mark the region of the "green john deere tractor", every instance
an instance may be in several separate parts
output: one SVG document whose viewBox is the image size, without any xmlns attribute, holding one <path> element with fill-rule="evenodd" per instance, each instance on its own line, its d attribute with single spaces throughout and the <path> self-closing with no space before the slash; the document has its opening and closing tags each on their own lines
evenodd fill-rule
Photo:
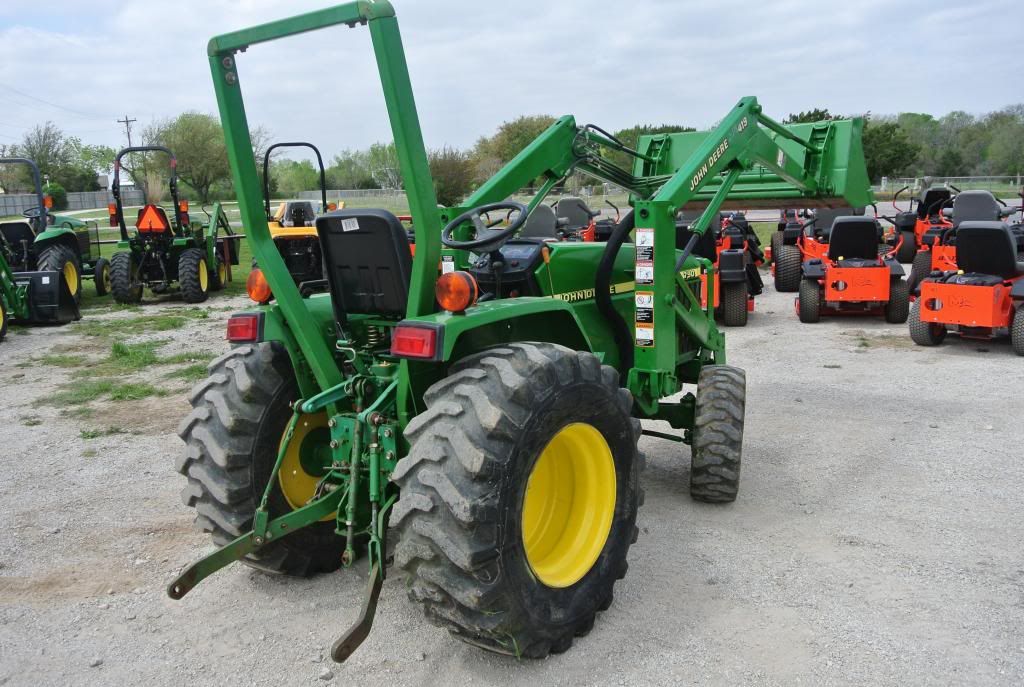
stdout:
<svg viewBox="0 0 1024 687">
<path fill-rule="evenodd" d="M 235 234 L 219 202 L 208 212 L 209 222 L 193 222 L 190 217 L 188 202 L 179 199 L 177 183 L 177 162 L 173 153 L 164 146 L 137 146 L 122 149 L 115 158 L 110 225 L 120 229 L 120 239 L 111 261 L 111 280 L 114 299 L 121 304 L 139 303 L 147 286 L 155 295 L 178 291 L 186 302 L 197 303 L 205 301 L 211 291 L 221 290 L 231 279 L 231 266 L 239 264 L 238 249 L 241 237 Z M 169 157 L 169 187 L 172 203 L 170 214 L 157 203 L 148 203 L 139 209 L 134 225 L 134 232 L 130 236 L 125 220 L 120 185 L 122 160 L 127 154 L 162 153 Z"/>
<path fill-rule="evenodd" d="M 38 204 L 23 211 L 24 220 L 0 222 L 0 250 L 10 269 L 16 272 L 49 271 L 61 272 L 69 290 L 76 303 L 80 300 L 83 278 L 94 279 L 97 295 L 103 296 L 110 291 L 110 267 L 108 261 L 101 257 L 97 222 L 85 222 L 74 217 L 54 214 L 49 211 L 51 199 L 43 193 L 39 168 L 31 158 L 0 158 L 0 165 L 24 165 L 29 167 Z"/>
<path fill-rule="evenodd" d="M 403 572 L 409 597 L 429 619 L 465 641 L 494 651 L 532 657 L 565 651 L 612 602 L 614 583 L 625 575 L 641 502 L 639 438 L 643 433 L 673 441 L 690 467 L 690 492 L 698 501 L 729 502 L 737 497 L 744 421 L 745 374 L 726 363 L 725 338 L 715 324 L 710 296 L 701 308 L 700 283 L 713 290 L 713 263 L 692 251 L 722 207 L 866 205 L 871 199 L 860 140 L 861 119 L 783 126 L 764 116 L 755 98 L 742 98 L 714 131 L 644 136 L 633 150 L 603 131 L 562 116 L 459 207 L 437 207 L 394 9 L 387 1 L 355 2 L 213 38 L 208 53 L 243 222 L 269 289 L 256 292 L 263 304 L 232 316 L 227 326 L 232 349 L 210 365 L 210 377 L 192 393 L 193 410 L 179 428 L 187 447 L 177 467 L 189 480 L 182 496 L 219 548 L 184 570 L 167 588 L 179 600 L 210 574 L 236 560 L 273 572 L 301 575 L 347 567 L 366 556 L 369 573 L 365 601 L 355 623 L 333 644 L 332 658 L 343 662 L 369 633 L 389 560 Z M 336 25 L 368 26 L 415 228 L 415 258 L 398 218 L 384 210 L 340 210 L 317 218 L 316 226 L 327 269 L 328 292 L 302 297 L 269 233 L 240 85 L 239 53 L 264 42 Z M 616 224 L 607 242 L 563 242 L 517 236 L 549 191 L 575 171 L 629 189 L 632 209 Z M 703 208 L 685 245 L 676 245 L 676 213 L 687 208 Z M 527 205 L 507 199 L 538 176 L 545 181 Z M 666 420 L 678 434 L 641 430 L 640 419 Z M 608 151 L 625 152 L 634 162 L 629 170 L 608 159 Z M 487 212 L 509 214 L 508 224 L 487 226 Z"/>
</svg>

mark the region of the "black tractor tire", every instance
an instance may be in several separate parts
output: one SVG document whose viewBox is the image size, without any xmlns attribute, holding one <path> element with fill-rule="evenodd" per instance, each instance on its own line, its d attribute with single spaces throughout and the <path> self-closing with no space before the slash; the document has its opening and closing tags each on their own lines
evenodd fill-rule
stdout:
<svg viewBox="0 0 1024 687">
<path fill-rule="evenodd" d="M 794 245 L 783 245 L 780 249 L 779 254 L 775 261 L 775 289 L 779 292 L 794 292 L 798 291 L 802 277 L 802 255 L 798 246 Z"/>
<path fill-rule="evenodd" d="M 1014 312 L 1013 321 L 1010 328 L 1011 344 L 1014 352 L 1020 356 L 1024 356 L 1024 307 L 1017 307 Z"/>
<path fill-rule="evenodd" d="M 781 231 L 777 231 L 772 233 L 770 240 L 770 244 L 772 257 L 772 261 L 777 265 L 781 248 L 784 244 L 784 233 Z"/>
<path fill-rule="evenodd" d="M 592 628 L 597 613 L 611 606 L 614 582 L 627 573 L 627 554 L 638 533 L 635 522 L 642 495 L 637 478 L 643 462 L 636 445 L 640 435 L 640 423 L 631 418 L 632 395 L 620 386 L 617 372 L 593 355 L 546 343 L 515 343 L 470 356 L 454 366 L 447 377 L 430 387 L 424 396 L 427 407 L 404 431 L 412 447 L 391 476 L 402 494 L 389 519 L 396 538 L 395 565 L 406 573 L 410 600 L 421 605 L 428 620 L 467 642 L 495 652 L 535 658 L 563 652 Z M 604 465 L 615 482 L 614 511 L 606 510 L 610 528 L 595 561 L 569 586 L 547 585 L 528 559 L 522 524 L 528 480 L 553 437 L 578 424 L 589 426 L 607 445 L 611 456 Z M 581 472 L 569 471 L 561 476 L 568 481 Z"/>
<path fill-rule="evenodd" d="M 748 315 L 747 305 L 748 293 L 746 282 L 730 282 L 721 284 L 721 318 L 724 325 L 729 326 L 746 326 Z"/>
<path fill-rule="evenodd" d="M 931 274 L 931 251 L 918 251 L 913 258 L 910 274 L 908 278 L 908 293 L 916 295 L 921 282 Z"/>
<path fill-rule="evenodd" d="M 225 288 L 227 281 L 227 266 L 219 255 L 216 258 L 216 263 L 209 273 L 209 287 L 210 291 L 220 291 Z"/>
<path fill-rule="evenodd" d="M 799 318 L 802 323 L 816 323 L 820 321 L 821 296 L 821 288 L 818 281 L 811 279 L 802 279 L 799 286 L 798 305 Z"/>
<path fill-rule="evenodd" d="M 698 381 L 694 426 L 691 436 L 691 459 L 690 492 L 694 500 L 711 503 L 732 503 L 737 497 L 739 486 L 745 411 L 745 372 L 739 368 L 722 365 L 710 365 L 702 368 Z"/>
<path fill-rule="evenodd" d="M 910 305 L 909 296 L 909 285 L 903 278 L 893 278 L 890 284 L 890 293 L 889 298 L 884 307 L 884 314 L 886 322 L 893 323 L 905 323 L 908 318 Z"/>
<path fill-rule="evenodd" d="M 197 248 L 188 248 L 181 253 L 178 263 L 178 279 L 183 299 L 189 303 L 197 303 L 204 302 L 208 297 L 211 284 L 204 251 Z"/>
<path fill-rule="evenodd" d="M 918 247 L 916 243 L 916 235 L 914 231 L 901 230 L 903 242 L 896 254 L 898 262 L 905 264 L 913 261 L 918 251 Z"/>
<path fill-rule="evenodd" d="M 143 290 L 143 285 L 138 279 L 133 254 L 129 252 L 120 252 L 114 254 L 111 259 L 111 287 L 114 300 L 121 304 L 135 304 L 141 302 Z"/>
<path fill-rule="evenodd" d="M 909 328 L 911 337 L 915 344 L 923 346 L 935 346 L 941 344 L 946 337 L 947 331 L 944 325 L 921 321 L 920 314 L 921 301 L 918 299 L 912 304 L 909 314 Z"/>
<path fill-rule="evenodd" d="M 190 396 L 192 410 L 177 429 L 185 444 L 185 451 L 176 461 L 176 470 L 189 479 L 182 493 L 183 503 L 195 509 L 195 521 L 199 529 L 210 534 L 215 546 L 223 546 L 251 529 L 255 510 L 261 499 L 277 457 L 277 450 L 292 412 L 288 405 L 299 397 L 297 383 L 286 351 L 270 343 L 236 346 L 209 364 L 209 378 L 194 387 Z M 266 572 L 303 576 L 338 569 L 344 548 L 344 538 L 334 534 L 335 523 L 333 519 L 305 527 L 248 555 L 242 562 Z M 268 504 L 270 518 L 292 511 L 276 479 Z"/>
<path fill-rule="evenodd" d="M 97 296 L 104 296 L 111 292 L 112 287 L 111 266 L 110 262 L 105 258 L 99 257 L 96 262 L 93 269 L 94 285 Z"/>
<path fill-rule="evenodd" d="M 9 314 L 4 306 L 3 302 L 0 300 L 0 341 L 2 341 L 6 335 L 8 327 Z"/>
<path fill-rule="evenodd" d="M 64 274 L 70 292 L 76 303 L 80 302 L 82 281 L 81 266 L 78 256 L 72 249 L 64 245 L 56 244 L 50 244 L 40 251 L 37 261 L 37 271 L 56 271 Z M 69 279 L 69 275 L 73 270 L 72 274 Z"/>
</svg>

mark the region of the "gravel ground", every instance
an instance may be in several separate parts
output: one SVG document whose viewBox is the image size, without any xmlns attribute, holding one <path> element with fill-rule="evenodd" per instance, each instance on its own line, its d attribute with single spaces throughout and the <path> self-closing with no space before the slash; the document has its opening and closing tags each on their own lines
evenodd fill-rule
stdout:
<svg viewBox="0 0 1024 687">
<path fill-rule="evenodd" d="M 887 325 L 879 318 L 841 318 L 801 326 L 794 313 L 791 294 L 776 294 L 769 285 L 747 327 L 728 331 L 730 362 L 748 370 L 748 402 L 743 482 L 738 502 L 724 507 L 693 503 L 687 495 L 688 459 L 677 444 L 644 438 L 641 445 L 650 458 L 639 542 L 631 550 L 629 572 L 593 631 L 564 655 L 533 661 L 494 656 L 461 643 L 426 623 L 396 576 L 386 581 L 373 633 L 345 666 L 333 665 L 324 652 L 360 608 L 365 569 L 304 580 L 268 577 L 237 564 L 208 580 L 180 603 L 166 598 L 163 588 L 180 568 L 208 549 L 178 496 L 183 481 L 171 467 L 182 447 L 173 430 L 187 408 L 185 383 L 165 397 L 125 403 L 99 402 L 92 418 L 73 418 L 69 408 L 38 407 L 70 374 L 64 369 L 26 363 L 51 349 L 91 351 L 98 345 L 71 327 L 12 334 L 0 347 L 0 420 L 5 428 L 0 491 L 0 650 L 0 685 L 315 685 L 370 680 L 392 684 L 653 685 L 676 684 L 943 684 L 1020 685 L 1024 679 L 1024 540 L 1020 494 L 1024 480 L 1019 448 L 1024 440 L 1019 406 L 984 382 L 1020 390 L 1023 369 L 1006 342 L 973 343 L 950 337 L 940 349 L 915 348 L 904 325 Z M 182 329 L 144 336 L 171 339 L 163 351 L 221 350 L 225 307 L 245 301 L 218 299 L 207 319 L 192 319 Z M 83 440 L 81 432 L 113 423 L 131 432 Z"/>
</svg>

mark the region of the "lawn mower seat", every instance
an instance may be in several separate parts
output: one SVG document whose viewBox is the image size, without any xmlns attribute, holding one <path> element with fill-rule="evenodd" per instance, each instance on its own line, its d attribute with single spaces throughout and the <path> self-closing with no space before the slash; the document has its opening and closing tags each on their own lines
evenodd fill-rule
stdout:
<svg viewBox="0 0 1024 687">
<path fill-rule="evenodd" d="M 1000 206 L 994 197 L 989 191 L 979 190 L 963 191 L 957 195 L 953 203 L 952 223 L 954 229 L 958 229 L 962 222 L 997 222 L 1001 219 Z"/>
<path fill-rule="evenodd" d="M 571 229 L 575 229 L 587 226 L 590 222 L 592 218 L 596 217 L 600 213 L 593 211 L 587 206 L 583 200 L 577 197 L 564 197 L 557 202 L 555 208 L 555 212 L 558 218 L 564 218 L 568 221 L 567 226 Z"/>
<path fill-rule="evenodd" d="M 991 275 L 1005 280 L 1024 275 L 1024 263 L 1018 261 L 1017 247 L 1015 238 L 1009 227 L 1005 223 L 993 221 L 965 221 L 959 227 L 956 248 L 956 266 L 966 274 Z"/>
<path fill-rule="evenodd" d="M 405 316 L 412 262 L 407 235 L 400 221 L 389 211 L 377 209 L 338 210 L 316 219 L 316 227 L 322 250 L 336 320 L 343 325 L 347 320 L 347 314 L 371 314 L 385 316 Z"/>
<path fill-rule="evenodd" d="M 289 204 L 284 224 L 284 226 L 293 227 L 306 227 L 313 226 L 316 216 L 311 203 L 307 202 Z"/>
<path fill-rule="evenodd" d="M 832 224 L 828 253 L 828 258 L 834 261 L 842 259 L 844 261 L 868 261 L 877 265 L 879 240 L 878 231 L 878 224 L 874 219 L 861 216 L 842 216 L 835 219 Z"/>
<path fill-rule="evenodd" d="M 531 212 L 519 235 L 522 238 L 558 239 L 557 231 L 558 221 L 555 210 L 549 205 L 541 203 Z"/>
<path fill-rule="evenodd" d="M 923 190 L 919 196 L 918 205 L 916 209 L 917 217 L 922 220 L 928 219 L 929 215 L 929 211 L 934 214 L 939 212 L 943 206 L 952 196 L 950 189 L 942 187 L 931 187 Z"/>
<path fill-rule="evenodd" d="M 861 216 L 865 213 L 863 208 L 855 208 L 845 207 L 843 208 L 824 208 L 816 210 L 814 214 L 816 221 L 811 225 L 810 229 L 819 237 L 822 242 L 828 243 L 830 240 L 832 228 L 836 218 L 843 217 Z"/>
</svg>

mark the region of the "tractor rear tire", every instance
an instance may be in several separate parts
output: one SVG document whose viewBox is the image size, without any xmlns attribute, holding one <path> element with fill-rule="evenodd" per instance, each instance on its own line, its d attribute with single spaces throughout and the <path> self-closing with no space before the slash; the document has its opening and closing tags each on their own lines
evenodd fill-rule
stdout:
<svg viewBox="0 0 1024 687">
<path fill-rule="evenodd" d="M 94 284 L 97 296 L 104 296 L 110 293 L 112 287 L 111 270 L 110 262 L 105 258 L 97 258 L 93 271 L 94 277 Z"/>
<path fill-rule="evenodd" d="M 189 303 L 197 303 L 204 302 L 209 294 L 211 283 L 205 253 L 199 248 L 190 248 L 183 251 L 179 258 L 178 265 L 178 279 L 183 299 Z"/>
<path fill-rule="evenodd" d="M 420 604 L 428 620 L 467 642 L 495 652 L 537 658 L 568 650 L 576 637 L 590 632 L 597 612 L 611 606 L 614 582 L 627 573 L 627 553 L 638 533 L 635 522 L 642 495 L 637 479 L 643 463 L 636 448 L 641 426 L 631 416 L 632 396 L 619 386 L 618 373 L 590 354 L 547 343 L 514 343 L 470 356 L 453 367 L 449 376 L 430 387 L 423 396 L 428 408 L 411 421 L 404 432 L 412 447 L 391 475 L 402 493 L 389 519 L 397 541 L 394 563 L 407 574 L 409 599 Z"/>
<path fill-rule="evenodd" d="M 910 308 L 909 319 L 909 328 L 911 337 L 915 344 L 923 346 L 932 346 L 939 345 L 945 339 L 947 332 L 945 325 L 921 321 L 920 314 L 921 300 L 917 299 Z"/>
<path fill-rule="evenodd" d="M 739 368 L 722 365 L 709 365 L 701 370 L 698 382 L 694 426 L 691 439 L 691 459 L 690 492 L 694 500 L 711 503 L 726 503 L 735 501 L 739 487 L 745 408 L 745 372 Z"/>
<path fill-rule="evenodd" d="M 811 279 L 802 279 L 799 286 L 798 304 L 799 318 L 802 323 L 816 323 L 820 321 L 821 294 L 821 288 L 818 281 Z"/>
<path fill-rule="evenodd" d="M 920 284 L 931 272 L 931 259 L 932 255 L 931 251 L 920 251 L 914 256 L 910 273 L 908 280 L 908 293 L 916 294 Z"/>
<path fill-rule="evenodd" d="M 121 252 L 113 255 L 111 259 L 111 284 L 114 300 L 121 304 L 137 304 L 142 300 L 143 286 L 136 273 L 137 267 L 134 263 L 134 255 L 129 252 Z"/>
<path fill-rule="evenodd" d="M 6 310 L 2 301 L 0 301 L 0 341 L 2 341 L 6 335 L 7 330 L 8 326 L 8 314 Z"/>
<path fill-rule="evenodd" d="M 898 261 L 903 264 L 912 262 L 916 256 L 918 249 L 916 242 L 916 235 L 914 231 L 901 230 L 903 242 L 898 251 L 896 256 Z"/>
<path fill-rule="evenodd" d="M 884 306 L 884 313 L 886 322 L 893 323 L 905 323 L 908 319 L 910 303 L 909 302 L 909 284 L 902 278 L 891 279 L 889 299 Z"/>
<path fill-rule="evenodd" d="M 176 460 L 176 470 L 189 479 L 182 493 L 183 502 L 196 510 L 195 522 L 201 530 L 210 534 L 216 546 L 223 546 L 251 529 L 254 513 L 269 480 L 277 457 L 277 450 L 292 413 L 289 404 L 299 397 L 297 383 L 288 357 L 284 350 L 269 342 L 235 347 L 209 364 L 209 377 L 192 389 L 190 400 L 193 410 L 181 423 L 177 432 L 186 444 L 184 453 Z M 334 534 L 335 521 L 331 518 L 296 531 L 248 555 L 242 562 L 266 572 L 303 576 L 338 569 L 344 548 L 344 538 Z M 280 480 L 276 480 L 268 504 L 271 519 L 293 510 L 282 490 Z"/>
<path fill-rule="evenodd" d="M 781 231 L 775 231 L 771 236 L 770 242 L 772 261 L 777 265 L 781 248 L 784 244 L 784 233 Z"/>
<path fill-rule="evenodd" d="M 1014 312 L 1014 315 L 1010 333 L 1011 337 L 1011 344 L 1014 352 L 1020 356 L 1024 356 L 1024 307 L 1017 307 Z"/>
<path fill-rule="evenodd" d="M 43 248 L 39 254 L 37 262 L 37 271 L 55 271 L 63 274 L 69 290 L 76 303 L 80 302 L 82 281 L 81 266 L 78 257 L 73 250 L 66 246 L 58 244 L 51 244 Z"/>
<path fill-rule="evenodd" d="M 721 283 L 721 303 L 722 323 L 727 326 L 745 326 L 747 322 L 748 312 L 747 308 L 748 292 L 746 281 L 742 282 Z"/>
<path fill-rule="evenodd" d="M 802 277 L 802 258 L 800 248 L 795 245 L 783 245 L 780 249 L 779 254 L 775 261 L 775 289 L 779 292 L 793 292 L 798 291 Z"/>
</svg>

